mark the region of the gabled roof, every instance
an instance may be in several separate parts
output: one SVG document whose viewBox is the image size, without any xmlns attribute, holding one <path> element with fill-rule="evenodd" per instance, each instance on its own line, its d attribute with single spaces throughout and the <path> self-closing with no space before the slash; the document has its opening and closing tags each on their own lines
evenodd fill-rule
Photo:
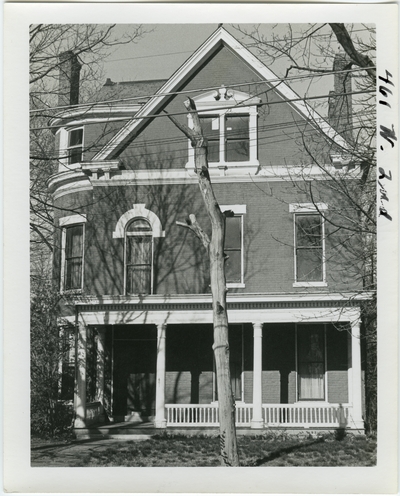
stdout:
<svg viewBox="0 0 400 496">
<path fill-rule="evenodd" d="M 120 100 L 134 98 L 130 103 L 139 103 L 147 102 L 151 96 L 155 94 L 166 81 L 165 79 L 139 81 L 113 82 L 108 78 L 106 82 L 100 90 L 94 97 L 93 102 L 109 102 L 115 100 L 117 104 L 121 104 Z M 144 97 L 139 100 L 135 98 Z"/>
<path fill-rule="evenodd" d="M 157 92 L 141 109 L 135 116 L 124 125 L 121 129 L 95 156 L 92 160 L 107 160 L 117 156 L 131 138 L 138 133 L 145 122 L 145 117 L 157 113 L 166 103 L 170 97 L 168 94 L 177 91 L 205 60 L 223 46 L 227 47 L 243 60 L 265 81 L 277 81 L 277 76 L 236 39 L 221 26 L 215 31 L 165 83 Z M 350 148 L 348 143 L 311 107 L 304 101 L 285 83 L 281 81 L 274 90 L 284 100 L 309 123 L 321 131 L 340 147 L 346 150 Z"/>
</svg>

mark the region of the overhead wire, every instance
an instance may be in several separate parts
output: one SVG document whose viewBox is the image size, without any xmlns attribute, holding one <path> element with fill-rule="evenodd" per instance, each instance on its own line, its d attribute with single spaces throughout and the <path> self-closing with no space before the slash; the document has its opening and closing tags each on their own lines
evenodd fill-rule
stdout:
<svg viewBox="0 0 400 496">
<path fill-rule="evenodd" d="M 222 86 L 212 86 L 210 87 L 206 87 L 180 91 L 176 92 L 156 93 L 148 95 L 144 95 L 133 97 L 100 101 L 83 103 L 83 104 L 70 105 L 51 107 L 45 107 L 42 109 L 31 109 L 29 113 L 35 113 L 53 110 L 67 110 L 82 109 L 86 107 L 92 108 L 99 105 L 105 105 L 119 103 L 125 103 L 131 101 L 138 101 L 162 96 L 163 97 L 184 95 L 192 93 L 202 92 L 215 90 L 219 90 Z M 230 84 L 227 88 L 232 89 L 230 88 L 246 87 L 255 85 L 275 83 L 284 83 L 287 81 L 298 80 L 312 78 L 319 78 L 325 76 L 329 76 L 337 74 L 358 72 L 366 70 L 365 68 L 357 68 L 338 71 L 327 71 L 303 75 L 293 76 L 282 78 L 276 78 L 268 80 L 260 80 L 256 81 Z M 50 118 L 55 116 L 46 116 Z M 137 81 L 139 84 L 141 81 Z M 373 68 L 372 66 L 368 68 Z"/>
<path fill-rule="evenodd" d="M 131 57 L 126 57 L 107 61 L 107 63 L 111 63 L 128 60 L 133 60 L 147 58 L 161 57 L 165 56 L 182 54 L 187 53 L 193 53 L 193 49 L 188 51 L 168 52 L 166 53 L 150 55 L 139 56 Z M 351 33 L 370 31 L 368 28 L 362 28 L 364 29 L 352 30 Z M 332 33 L 321 33 L 317 36 L 320 38 L 323 37 L 328 37 L 332 35 Z M 274 38 L 274 39 L 270 41 L 277 42 L 288 41 L 285 39 Z M 300 37 L 291 37 L 290 40 L 293 41 L 304 38 L 304 36 Z M 263 57 L 262 53 L 259 57 Z"/>
<path fill-rule="evenodd" d="M 96 123 L 107 122 L 128 121 L 132 120 L 153 119 L 163 117 L 183 115 L 187 115 L 189 111 L 180 111 L 182 112 L 164 113 L 143 115 L 121 118 L 98 120 L 96 120 Z M 303 102 L 325 98 L 330 98 L 329 94 L 315 96 L 301 97 L 290 99 L 282 99 L 281 101 L 265 102 L 256 104 L 257 107 L 269 106 L 278 104 L 282 104 L 296 102 Z M 239 104 L 234 106 L 218 107 L 207 109 L 207 112 L 217 111 L 242 108 L 247 108 L 250 104 L 245 104 L 243 105 Z M 365 90 L 363 91 L 358 91 L 346 93 L 335 93 L 335 97 L 340 96 L 345 96 L 367 94 L 371 94 L 377 92 L 374 90 Z M 34 128 L 30 128 L 31 131 L 36 131 L 50 129 L 57 129 L 63 126 L 58 125 L 56 126 L 45 126 Z M 321 117 L 320 117 L 321 121 L 326 121 Z"/>
<path fill-rule="evenodd" d="M 254 146 L 255 142 L 261 148 L 271 142 L 275 144 L 292 141 L 298 138 L 314 134 L 314 131 L 309 124 L 308 129 L 299 129 L 298 123 L 287 121 L 286 123 L 274 124 L 258 127 L 259 132 L 257 138 L 253 138 L 246 139 L 250 146 Z M 160 150 L 150 151 L 137 151 L 141 148 L 154 148 L 158 146 L 176 145 L 180 146 L 182 143 L 182 148 L 178 148 L 174 147 L 164 152 L 174 153 L 174 158 L 177 159 L 187 157 L 188 147 L 188 141 L 185 136 L 173 138 L 147 141 L 135 143 L 135 152 L 130 154 L 124 153 L 122 159 L 129 159 L 134 158 L 138 160 L 155 156 L 160 156 Z M 103 147 L 99 146 L 91 146 L 83 150 L 84 152 L 95 153 Z M 269 130 L 282 132 L 275 134 L 263 135 L 263 133 Z M 352 126 L 352 131 L 366 127 L 365 126 Z M 233 140 L 240 135 L 233 133 L 229 135 Z M 70 155 L 67 154 L 62 157 L 53 157 L 54 160 L 66 158 Z M 42 160 L 49 160 L 49 157 L 43 157 Z M 282 138 L 283 134 L 285 139 L 275 139 Z M 180 156 L 181 151 L 184 155 Z M 35 158 L 40 159 L 40 157 Z"/>
</svg>

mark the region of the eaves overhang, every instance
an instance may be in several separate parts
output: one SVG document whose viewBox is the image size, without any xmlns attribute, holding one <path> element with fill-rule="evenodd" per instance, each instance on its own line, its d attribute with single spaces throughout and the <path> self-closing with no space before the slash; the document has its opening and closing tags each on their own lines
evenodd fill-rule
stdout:
<svg viewBox="0 0 400 496">
<path fill-rule="evenodd" d="M 78 106 L 64 110 L 49 120 L 49 126 L 54 132 L 61 127 L 74 126 L 78 125 L 96 123 L 100 121 L 110 122 L 111 121 L 126 119 L 130 119 L 135 116 L 137 112 L 141 109 L 143 105 L 137 104 L 131 104 L 117 105 L 92 103 Z"/>
</svg>

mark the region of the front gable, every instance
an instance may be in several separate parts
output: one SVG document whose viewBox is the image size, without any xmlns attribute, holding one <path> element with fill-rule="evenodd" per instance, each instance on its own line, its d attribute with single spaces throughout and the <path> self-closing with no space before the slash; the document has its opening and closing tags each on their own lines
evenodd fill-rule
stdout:
<svg viewBox="0 0 400 496">
<path fill-rule="evenodd" d="M 301 121 L 322 133 L 341 149 L 349 150 L 349 145 L 328 123 L 303 100 L 250 52 L 225 30 L 221 27 L 214 32 L 205 42 L 171 77 L 141 109 L 132 119 L 128 121 L 112 139 L 94 156 L 94 160 L 108 160 L 118 157 L 127 146 L 141 133 L 142 129 L 148 125 L 151 118 L 159 115 L 174 100 L 184 101 L 184 97 L 193 96 L 193 92 L 203 88 L 203 94 L 200 98 L 199 103 L 205 98 L 209 98 L 213 91 L 224 84 L 228 90 L 241 92 L 243 88 L 228 88 L 232 81 L 242 86 L 249 82 L 249 88 L 257 82 L 264 85 L 261 92 L 264 97 L 263 102 L 266 106 L 277 99 L 283 101 L 288 108 L 285 113 L 282 109 L 283 105 L 279 105 L 281 115 L 288 114 L 294 116 L 296 121 Z M 245 70 L 248 76 L 240 81 L 231 78 L 226 72 Z M 217 59 L 221 61 L 223 57 L 230 58 L 234 57 L 235 63 L 223 64 L 229 71 L 221 71 L 221 65 L 214 64 Z M 201 74 L 206 74 L 213 65 L 215 66 L 213 77 L 201 77 Z M 179 114 L 185 114 L 183 105 L 175 111 Z M 255 86 L 255 91 L 248 91 L 254 94 L 260 91 L 260 86 Z M 196 80 L 204 85 L 197 86 L 192 83 Z M 164 123 L 167 119 L 161 119 Z"/>
</svg>

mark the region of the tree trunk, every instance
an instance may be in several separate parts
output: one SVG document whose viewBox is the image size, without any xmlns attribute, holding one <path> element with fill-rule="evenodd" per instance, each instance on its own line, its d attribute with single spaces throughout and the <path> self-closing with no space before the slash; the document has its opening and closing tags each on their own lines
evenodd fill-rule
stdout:
<svg viewBox="0 0 400 496">
<path fill-rule="evenodd" d="M 239 466 L 239 460 L 235 424 L 235 405 L 231 385 L 229 355 L 228 326 L 226 303 L 225 258 L 224 250 L 225 230 L 225 216 L 221 211 L 214 194 L 209 176 L 207 154 L 207 140 L 203 137 L 200 123 L 194 102 L 190 99 L 184 104 L 192 115 L 194 126 L 193 131 L 179 123 L 170 115 L 170 118 L 186 135 L 190 139 L 194 148 L 195 162 L 195 170 L 198 178 L 199 184 L 205 207 L 211 222 L 212 232 L 211 241 L 198 224 L 194 215 L 190 215 L 187 225 L 200 238 L 207 250 L 209 256 L 213 314 L 214 340 L 213 348 L 215 357 L 217 380 L 220 430 L 220 454 L 222 464 L 226 466 Z"/>
</svg>

